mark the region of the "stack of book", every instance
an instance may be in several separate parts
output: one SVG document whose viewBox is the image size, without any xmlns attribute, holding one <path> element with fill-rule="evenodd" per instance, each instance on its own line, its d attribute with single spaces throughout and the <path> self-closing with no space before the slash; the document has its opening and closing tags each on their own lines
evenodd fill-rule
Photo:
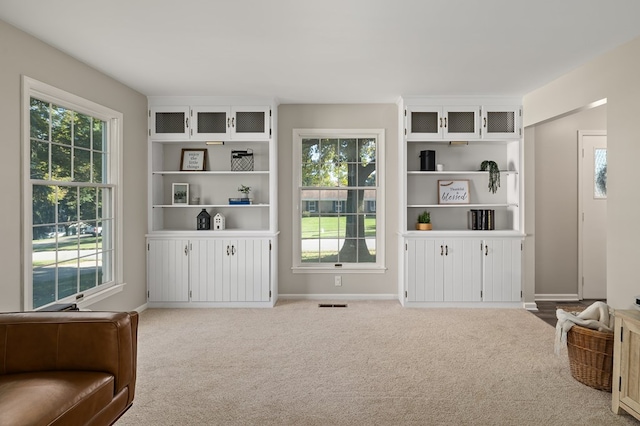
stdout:
<svg viewBox="0 0 640 426">
<path fill-rule="evenodd" d="M 252 204 L 252 199 L 250 198 L 229 198 L 229 205 L 248 205 Z"/>
<path fill-rule="evenodd" d="M 472 230 L 495 230 L 495 210 L 485 209 L 473 209 L 469 211 L 469 222 L 468 227 Z"/>
</svg>

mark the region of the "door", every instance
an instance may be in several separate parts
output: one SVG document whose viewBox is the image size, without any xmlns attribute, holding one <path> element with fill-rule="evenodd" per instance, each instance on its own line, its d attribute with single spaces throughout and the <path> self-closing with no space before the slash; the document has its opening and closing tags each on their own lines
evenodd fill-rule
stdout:
<svg viewBox="0 0 640 426">
<path fill-rule="evenodd" d="M 191 140 L 217 141 L 224 141 L 229 139 L 231 124 L 229 107 L 193 107 L 190 112 L 192 125 L 191 128 Z"/>
<path fill-rule="evenodd" d="M 406 245 L 406 255 L 407 259 L 406 268 L 407 285 L 406 289 L 407 293 L 407 301 L 412 302 L 442 301 L 443 263 L 442 258 L 444 251 L 444 244 L 441 244 L 432 239 L 408 239 Z"/>
<path fill-rule="evenodd" d="M 582 299 L 606 299 L 606 241 L 607 197 L 606 181 L 607 173 L 607 144 L 606 131 L 579 131 L 580 156 L 579 187 L 579 197 L 580 215 L 578 219 L 579 225 L 579 291 Z"/>
<path fill-rule="evenodd" d="M 521 241 L 516 239 L 504 238 L 497 238 L 489 240 L 484 240 L 483 257 L 483 301 L 494 302 L 516 302 L 521 300 Z"/>
<path fill-rule="evenodd" d="M 481 283 L 482 241 L 478 239 L 452 239 L 445 241 L 444 274 L 444 301 L 458 301 L 481 301 Z"/>
<path fill-rule="evenodd" d="M 407 140 L 437 139 L 441 139 L 443 134 L 444 124 L 442 114 L 442 108 L 438 107 L 409 107 L 405 110 L 406 122 L 405 132 Z"/>
<path fill-rule="evenodd" d="M 240 107 L 231 107 L 231 125 L 230 130 L 232 139 L 241 140 L 267 140 L 271 137 L 270 131 L 271 127 L 270 122 L 271 112 L 270 107 L 266 106 L 263 107 L 259 106 L 250 107 L 246 106 Z"/>
<path fill-rule="evenodd" d="M 148 286 L 148 300 L 151 302 L 187 302 L 189 299 L 189 253 L 187 240 L 175 240 L 171 239 L 163 240 L 154 240 L 148 240 L 148 258 L 147 262 L 148 268 L 147 274 Z"/>
<path fill-rule="evenodd" d="M 154 140 L 185 140 L 189 138 L 189 108 L 186 106 L 167 106 L 163 107 L 152 107 L 149 112 L 150 125 L 149 136 Z"/>
</svg>

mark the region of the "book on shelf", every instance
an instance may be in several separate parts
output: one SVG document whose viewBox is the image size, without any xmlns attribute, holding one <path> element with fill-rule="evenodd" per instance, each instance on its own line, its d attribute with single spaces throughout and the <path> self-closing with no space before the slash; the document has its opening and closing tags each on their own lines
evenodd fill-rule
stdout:
<svg viewBox="0 0 640 426">
<path fill-rule="evenodd" d="M 475 230 L 495 230 L 495 210 L 489 209 L 471 209 L 468 213 L 468 229 Z"/>
<path fill-rule="evenodd" d="M 250 198 L 229 198 L 229 205 L 248 205 L 252 204 L 252 199 Z"/>
</svg>

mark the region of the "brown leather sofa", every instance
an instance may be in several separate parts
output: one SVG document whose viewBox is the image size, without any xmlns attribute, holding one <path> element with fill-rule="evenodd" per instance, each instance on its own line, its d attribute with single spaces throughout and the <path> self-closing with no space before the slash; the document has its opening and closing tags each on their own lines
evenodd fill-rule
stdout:
<svg viewBox="0 0 640 426">
<path fill-rule="evenodd" d="M 0 314 L 0 425 L 111 425 L 131 406 L 134 397 L 136 377 L 138 313 L 83 312 L 36 312 Z"/>
</svg>

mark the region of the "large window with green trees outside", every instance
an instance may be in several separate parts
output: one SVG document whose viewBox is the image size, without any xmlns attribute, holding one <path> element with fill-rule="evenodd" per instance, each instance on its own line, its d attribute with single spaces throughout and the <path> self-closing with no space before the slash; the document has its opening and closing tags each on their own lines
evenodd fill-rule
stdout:
<svg viewBox="0 0 640 426">
<path fill-rule="evenodd" d="M 294 160 L 297 171 L 296 188 L 296 227 L 299 233 L 294 242 L 296 246 L 294 265 L 302 269 L 315 267 L 324 268 L 346 267 L 363 268 L 375 268 L 382 265 L 383 258 L 380 254 L 382 232 L 380 216 L 375 207 L 381 196 L 381 180 L 380 153 L 384 138 L 384 131 L 314 130 L 300 130 L 294 138 L 296 156 Z"/>
<path fill-rule="evenodd" d="M 31 211 L 26 220 L 30 219 L 31 251 L 30 285 L 27 292 L 31 300 L 24 303 L 27 308 L 36 309 L 56 302 L 77 300 L 109 284 L 113 284 L 115 275 L 114 214 L 114 195 L 116 187 L 111 167 L 112 141 L 110 121 L 56 102 L 35 96 L 29 96 L 29 170 L 27 191 L 31 191 Z"/>
</svg>

